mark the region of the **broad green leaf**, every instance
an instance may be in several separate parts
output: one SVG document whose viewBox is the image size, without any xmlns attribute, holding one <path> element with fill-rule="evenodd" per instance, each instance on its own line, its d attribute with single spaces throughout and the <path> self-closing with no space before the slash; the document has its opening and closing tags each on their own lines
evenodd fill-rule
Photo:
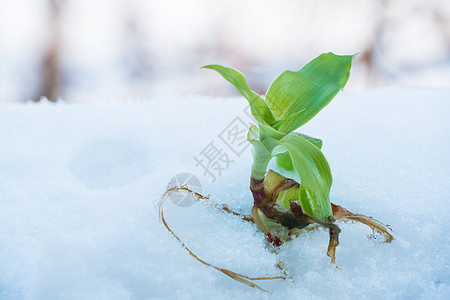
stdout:
<svg viewBox="0 0 450 300">
<path fill-rule="evenodd" d="M 294 169 L 291 158 L 288 152 L 286 151 L 287 152 L 280 153 L 276 155 L 276 162 L 281 168 L 289 171 L 293 171 Z M 287 177 L 286 175 L 285 177 Z M 294 179 L 293 177 L 292 179 Z"/>
<path fill-rule="evenodd" d="M 285 147 L 280 145 L 278 141 L 278 147 L 274 148 L 272 155 L 276 157 L 269 162 L 268 169 L 276 172 L 287 178 L 292 179 L 299 183 L 301 182 L 301 180 L 298 173 L 292 164 L 292 160 L 290 155 Z"/>
<path fill-rule="evenodd" d="M 310 194 L 307 187 L 303 185 L 300 185 L 299 192 L 299 200 L 301 204 L 302 210 L 311 216 L 314 216 L 307 213 L 310 211 L 314 211 L 314 205 L 313 207 L 314 200 L 310 195 Z M 330 206 L 330 210 L 331 212 L 328 216 L 332 214 L 332 211 Z M 323 220 L 322 218 L 316 217 L 318 218 Z M 324 219 L 325 219 L 328 217 L 326 216 Z"/>
<path fill-rule="evenodd" d="M 235 87 L 240 94 L 245 97 L 250 105 L 251 110 L 252 114 L 259 123 L 273 123 L 275 120 L 273 113 L 265 102 L 260 96 L 250 89 L 243 74 L 232 68 L 226 67 L 219 65 L 206 65 L 201 68 L 211 69 L 216 71 L 220 74 Z"/>
<path fill-rule="evenodd" d="M 321 149 L 322 147 L 322 140 L 317 138 L 312 137 L 307 135 L 295 132 L 293 132 L 290 134 L 298 136 L 306 140 L 314 145 L 318 148 Z"/>
<path fill-rule="evenodd" d="M 260 139 L 263 140 L 270 139 L 274 139 L 278 140 L 282 138 L 282 137 L 286 135 L 282 133 L 275 129 L 271 126 L 263 123 L 259 123 L 260 133 Z"/>
<path fill-rule="evenodd" d="M 285 147 L 279 147 L 271 153 L 277 158 L 270 162 L 269 168 L 280 174 L 281 174 L 285 177 L 292 179 L 298 182 L 302 181 L 301 180 L 292 163 L 292 160 L 290 155 Z M 321 149 L 322 145 L 322 140 L 315 138 L 299 133 L 294 132 L 290 135 L 295 135 L 300 137 L 306 140 L 317 147 L 317 148 Z M 264 142 L 265 144 L 268 142 Z"/>
<path fill-rule="evenodd" d="M 305 110 L 306 109 L 303 109 L 287 117 L 276 121 L 271 124 L 272 127 L 277 129 L 284 123 L 289 122 L 298 118 Z"/>
<path fill-rule="evenodd" d="M 311 61 L 298 71 L 294 72 L 289 70 L 285 71 L 271 84 L 266 95 L 265 101 L 273 113 L 277 121 L 270 123 L 274 128 L 283 133 L 288 133 L 298 128 L 307 122 L 313 117 L 335 97 L 339 91 L 343 89 L 349 78 L 353 55 L 347 56 L 340 56 L 329 52 L 321 55 Z"/>
<path fill-rule="evenodd" d="M 320 150 L 310 142 L 297 135 L 289 134 L 282 138 L 279 142 L 289 153 L 293 166 L 299 176 L 301 185 L 303 186 L 305 196 L 302 196 L 300 200 L 304 212 L 315 218 L 322 220 L 326 220 L 328 216 L 332 215 L 331 206 L 329 196 L 332 181 L 331 172 L 328 163 Z"/>
</svg>

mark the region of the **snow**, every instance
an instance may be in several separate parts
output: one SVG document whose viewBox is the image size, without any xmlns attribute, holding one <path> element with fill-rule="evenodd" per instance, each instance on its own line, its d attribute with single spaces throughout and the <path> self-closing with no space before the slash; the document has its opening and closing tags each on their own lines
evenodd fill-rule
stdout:
<svg viewBox="0 0 450 300">
<path fill-rule="evenodd" d="M 207 299 L 282 298 L 323 299 L 332 297 L 350 299 L 447 299 L 450 292 L 450 240 L 449 236 L 450 148 L 449 135 L 450 89 L 390 88 L 354 93 L 343 93 L 300 131 L 324 139 L 323 151 L 331 166 L 333 175 L 332 200 L 352 211 L 370 215 L 390 225 L 399 238 L 389 245 L 369 239 L 370 229 L 358 224 L 338 223 L 342 230 L 336 263 L 342 270 L 330 269 L 326 250 L 329 235 L 323 230 L 307 233 L 281 247 L 278 254 L 269 251 L 261 233 L 251 224 L 216 210 L 210 203 L 227 203 L 231 209 L 249 214 L 252 202 L 248 187 L 251 156 L 249 148 L 239 157 L 227 152 L 234 161 L 214 183 L 193 160 L 212 140 L 218 142 L 218 136 L 236 116 L 244 116 L 245 102 L 240 98 L 157 98 L 114 103 L 4 104 L 0 106 L 0 284 L 0 299 Z M 272 295 L 253 289 L 195 261 L 168 232 L 158 218 L 158 202 L 171 178 L 181 172 L 191 172 L 201 180 L 204 195 L 211 194 L 211 200 L 188 207 L 179 207 L 167 201 L 165 214 L 169 225 L 196 254 L 207 262 L 250 276 L 275 276 L 280 274 L 275 265 L 279 260 L 286 264 L 290 277 L 287 281 L 260 282 Z"/>
</svg>

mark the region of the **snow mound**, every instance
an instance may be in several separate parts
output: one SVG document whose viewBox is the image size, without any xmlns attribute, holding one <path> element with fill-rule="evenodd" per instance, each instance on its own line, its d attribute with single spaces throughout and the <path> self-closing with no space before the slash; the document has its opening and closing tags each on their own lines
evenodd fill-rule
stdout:
<svg viewBox="0 0 450 300">
<path fill-rule="evenodd" d="M 326 250 L 329 235 L 323 230 L 308 233 L 282 246 L 277 255 L 267 250 L 263 235 L 251 224 L 216 210 L 210 203 L 226 203 L 235 211 L 249 214 L 252 202 L 248 188 L 251 158 L 250 149 L 234 151 L 224 143 L 223 134 L 237 118 L 248 123 L 244 99 L 206 99 L 202 98 L 156 99 L 118 103 L 1 105 L 0 110 L 0 288 L 0 299 L 204 299 L 293 298 L 316 299 L 334 298 L 383 299 L 447 299 L 450 294 L 449 201 L 450 183 L 450 90 L 386 88 L 351 94 L 342 93 L 300 132 L 324 139 L 323 150 L 333 172 L 332 201 L 352 211 L 370 215 L 390 225 L 400 238 L 388 244 L 366 238 L 372 232 L 360 224 L 340 223 L 342 231 L 336 258 L 340 270 L 330 269 Z M 169 201 L 166 206 L 166 218 L 172 228 L 197 255 L 209 263 L 250 276 L 276 276 L 280 274 L 275 265 L 280 260 L 287 266 L 290 277 L 285 281 L 261 282 L 262 286 L 273 293 L 267 294 L 239 283 L 222 274 L 195 261 L 167 231 L 158 218 L 158 202 L 172 176 L 184 172 L 191 172 L 201 181 L 203 194 L 211 194 L 211 200 L 182 208 Z M 212 141 L 228 157 L 229 163 L 214 179 L 195 161 Z"/>
</svg>

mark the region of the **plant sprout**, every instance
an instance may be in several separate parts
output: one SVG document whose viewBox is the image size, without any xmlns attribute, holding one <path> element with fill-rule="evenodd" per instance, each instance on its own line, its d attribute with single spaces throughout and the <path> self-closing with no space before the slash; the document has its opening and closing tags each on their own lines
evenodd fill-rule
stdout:
<svg viewBox="0 0 450 300">
<path fill-rule="evenodd" d="M 335 266 L 335 250 L 339 243 L 338 237 L 340 232 L 335 220 L 356 221 L 368 225 L 374 231 L 385 235 L 385 242 L 391 242 L 393 238 L 392 231 L 384 224 L 370 217 L 359 214 L 354 214 L 330 201 L 330 191 L 332 180 L 329 164 L 321 151 L 322 141 L 295 131 L 322 110 L 345 86 L 349 78 L 354 55 L 336 55 L 330 52 L 322 54 L 305 65 L 298 71 L 285 71 L 272 82 L 264 99 L 249 88 L 244 76 L 239 72 L 231 68 L 218 65 L 207 65 L 202 68 L 215 70 L 234 86 L 237 90 L 248 102 L 257 125 L 251 126 L 246 139 L 252 144 L 253 163 L 251 168 L 250 189 L 252 193 L 254 205 L 250 215 L 241 215 L 244 220 L 254 222 L 266 236 L 268 241 L 276 247 L 298 235 L 306 228 L 323 227 L 328 229 L 330 237 L 327 254 L 331 259 L 331 264 Z M 212 266 L 233 278 L 250 286 L 261 288 L 248 280 L 267 279 L 274 278 L 252 278 Z M 229 210 L 227 206 L 218 207 L 224 211 L 239 215 Z M 170 229 L 163 218 L 166 228 L 179 239 Z M 175 189 L 189 191 L 185 186 Z M 183 245 L 188 251 L 199 260 L 187 247 Z M 205 197 L 198 195 L 198 199 Z"/>
</svg>

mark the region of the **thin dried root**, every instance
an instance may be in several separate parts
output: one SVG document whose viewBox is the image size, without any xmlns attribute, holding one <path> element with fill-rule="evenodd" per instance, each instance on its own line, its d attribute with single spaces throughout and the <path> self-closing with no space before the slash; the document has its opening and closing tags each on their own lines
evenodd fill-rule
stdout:
<svg viewBox="0 0 450 300">
<path fill-rule="evenodd" d="M 179 187 L 174 187 L 167 189 L 163 196 L 161 197 L 164 199 L 172 192 L 180 191 L 184 191 L 190 194 L 193 194 L 198 200 L 202 199 L 205 200 L 209 199 L 210 195 L 206 196 L 204 196 L 188 188 L 187 185 L 183 185 Z"/>
<path fill-rule="evenodd" d="M 187 185 L 182 185 L 184 186 L 169 188 L 171 189 L 167 189 L 162 198 L 166 198 L 171 192 L 183 191 L 190 194 L 194 195 L 197 200 L 208 200 L 210 196 L 211 195 L 204 196 L 188 188 Z M 239 217 L 243 220 L 245 221 L 254 223 L 254 221 L 251 215 L 244 215 L 230 210 L 226 204 L 214 204 L 214 206 L 218 209 L 223 212 L 232 214 Z"/>
<path fill-rule="evenodd" d="M 339 233 L 341 232 L 340 228 L 336 225 L 334 224 L 330 224 L 329 227 L 329 232 L 330 238 L 328 247 L 327 254 L 331 259 L 331 265 L 334 266 L 339 269 L 336 265 L 335 258 L 336 247 L 339 245 Z"/>
<path fill-rule="evenodd" d="M 251 211 L 251 215 L 254 222 L 257 225 L 258 229 L 262 231 L 265 235 L 269 235 L 270 233 L 270 231 L 265 224 L 261 216 L 263 214 L 257 206 L 253 206 Z"/>
<path fill-rule="evenodd" d="M 209 263 L 203 260 L 193 253 L 181 240 L 168 225 L 164 217 L 164 204 L 167 198 L 169 192 L 175 190 L 184 190 L 189 192 L 193 192 L 186 187 L 179 187 L 170 189 L 164 194 L 159 204 L 159 210 L 160 218 L 166 228 L 176 239 L 188 253 L 198 261 L 203 264 L 209 267 L 213 268 L 237 281 L 247 285 L 251 287 L 256 288 L 262 291 L 269 292 L 251 281 L 262 280 L 282 279 L 285 280 L 286 278 L 285 276 L 265 277 L 249 277 L 226 269 L 220 268 Z M 194 193 L 199 195 L 198 199 L 206 199 L 209 197 L 204 197 L 198 193 Z"/>
<path fill-rule="evenodd" d="M 286 279 L 288 276 L 287 268 L 285 263 L 281 261 L 278 261 L 276 265 L 277 269 L 279 269 L 284 275 Z"/>
<path fill-rule="evenodd" d="M 333 215 L 336 220 L 350 221 L 354 221 L 359 222 L 368 226 L 372 229 L 373 233 L 373 238 L 375 238 L 375 231 L 380 233 L 384 235 L 386 243 L 390 243 L 394 238 L 391 228 L 377 220 L 371 217 L 360 214 L 356 214 L 352 213 L 346 209 L 338 205 L 331 203 L 332 207 Z"/>
<path fill-rule="evenodd" d="M 260 290 L 268 293 L 268 291 L 262 288 L 256 284 L 250 281 L 251 280 L 264 280 L 281 279 L 285 279 L 287 278 L 282 276 L 272 277 L 258 277 L 254 278 L 239 274 L 226 269 L 217 268 L 217 267 L 210 265 L 208 265 L 223 273 L 227 275 L 233 279 L 237 281 L 247 285 L 251 287 L 256 288 Z"/>
<path fill-rule="evenodd" d="M 233 211 L 229 209 L 227 205 L 225 204 L 221 204 L 223 205 L 216 204 L 216 207 L 223 212 L 230 213 L 236 216 L 238 216 L 243 220 L 245 221 L 254 223 L 254 220 L 252 216 L 250 215 L 243 215 L 239 213 Z"/>
</svg>

